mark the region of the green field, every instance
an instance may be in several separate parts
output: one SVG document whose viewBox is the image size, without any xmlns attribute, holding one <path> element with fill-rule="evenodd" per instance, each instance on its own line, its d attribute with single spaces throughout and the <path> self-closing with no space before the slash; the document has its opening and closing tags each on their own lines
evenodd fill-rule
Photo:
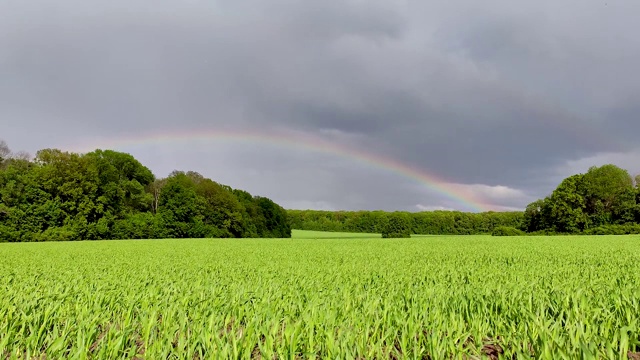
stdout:
<svg viewBox="0 0 640 360">
<path fill-rule="evenodd" d="M 299 239 L 363 239 L 380 238 L 382 234 L 362 233 L 336 232 L 313 231 L 299 230 L 292 230 L 292 238 Z M 415 235 L 411 235 L 412 238 L 423 238 L 434 237 L 438 235 Z"/>
<path fill-rule="evenodd" d="M 382 236 L 380 234 L 360 233 L 336 232 L 310 231 L 300 230 L 292 230 L 292 238 L 299 239 L 364 239 L 379 238 Z"/>
<path fill-rule="evenodd" d="M 588 359 L 593 358 L 625 359 L 640 351 L 640 236 L 600 237 L 543 237 L 495 238 L 488 236 L 441 236 L 396 240 L 344 235 L 351 238 L 330 238 L 336 234 L 295 232 L 295 239 L 197 240 L 154 240 L 0 244 L 0 359 L 48 358 L 153 359 L 265 358 L 397 359 L 500 358 Z"/>
</svg>

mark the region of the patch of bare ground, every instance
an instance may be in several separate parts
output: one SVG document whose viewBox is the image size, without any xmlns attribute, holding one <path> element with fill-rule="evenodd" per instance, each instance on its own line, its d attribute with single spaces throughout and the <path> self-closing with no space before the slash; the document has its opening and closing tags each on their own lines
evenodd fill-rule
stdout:
<svg viewBox="0 0 640 360">
<path fill-rule="evenodd" d="M 104 326 L 100 325 L 98 327 L 98 331 L 99 333 L 96 339 L 92 344 L 88 350 L 92 353 L 96 351 L 99 345 L 102 340 L 106 335 L 109 330 L 109 325 L 108 325 L 103 328 L 103 327 Z"/>
<path fill-rule="evenodd" d="M 235 334 L 236 338 L 240 338 L 244 335 L 245 329 L 241 322 L 237 322 L 232 318 L 226 325 L 225 327 L 220 329 L 218 332 L 220 337 L 224 337 L 230 334 L 234 331 L 234 327 L 236 330 Z M 236 324 L 240 324 L 237 327 Z"/>
<path fill-rule="evenodd" d="M 260 344 L 264 345 L 266 341 L 266 337 L 264 334 L 260 334 L 260 343 L 256 343 L 252 351 L 250 359 L 253 360 L 262 360 L 264 359 L 261 352 L 260 348 Z M 274 354 L 272 358 L 272 360 L 278 360 L 278 356 Z"/>
<path fill-rule="evenodd" d="M 260 345 L 256 344 L 252 351 L 251 356 L 250 358 L 253 360 L 262 360 L 262 357 L 259 346 Z"/>
<path fill-rule="evenodd" d="M 144 359 L 144 355 L 146 352 L 146 347 L 144 342 L 141 336 L 137 332 L 135 340 L 136 348 L 136 355 L 134 356 L 134 360 L 140 360 Z"/>
<path fill-rule="evenodd" d="M 495 360 L 499 359 L 499 356 L 504 353 L 504 351 L 500 345 L 496 344 L 484 344 L 482 348 L 482 353 L 488 356 L 490 359 Z"/>
<path fill-rule="evenodd" d="M 178 347 L 179 339 L 179 334 L 176 330 L 176 333 L 174 335 L 174 340 L 173 338 L 171 345 L 172 343 L 172 348 L 175 349 Z"/>
<path fill-rule="evenodd" d="M 640 360 L 640 352 L 633 352 L 629 351 L 627 355 L 629 360 Z"/>
</svg>

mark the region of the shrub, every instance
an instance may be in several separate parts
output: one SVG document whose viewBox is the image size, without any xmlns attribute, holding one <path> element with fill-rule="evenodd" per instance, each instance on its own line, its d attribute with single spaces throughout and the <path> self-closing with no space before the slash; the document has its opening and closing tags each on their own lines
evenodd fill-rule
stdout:
<svg viewBox="0 0 640 360">
<path fill-rule="evenodd" d="M 411 224 L 409 216 L 407 214 L 399 213 L 393 213 L 389 215 L 387 220 L 382 230 L 382 238 L 409 238 L 411 234 Z"/>
<path fill-rule="evenodd" d="M 584 231 L 584 235 L 619 235 L 640 234 L 640 224 L 625 224 L 623 225 L 605 225 L 594 228 L 589 229 Z"/>
<path fill-rule="evenodd" d="M 51 227 L 47 229 L 41 233 L 37 234 L 32 239 L 39 242 L 44 241 L 69 241 L 78 240 L 78 235 L 73 229 L 68 226 L 61 227 Z"/>
<path fill-rule="evenodd" d="M 155 216 L 150 213 L 134 213 L 125 218 L 115 221 L 112 230 L 112 239 L 147 239 L 162 238 L 164 237 L 163 228 L 164 224 L 161 216 Z"/>
<path fill-rule="evenodd" d="M 0 243 L 3 242 L 9 242 L 18 241 L 20 237 L 20 234 L 14 229 L 9 227 L 2 224 L 0 224 Z"/>
<path fill-rule="evenodd" d="M 521 230 L 512 227 L 500 226 L 501 227 L 496 227 L 492 232 L 492 236 L 522 236 L 526 234 Z"/>
</svg>

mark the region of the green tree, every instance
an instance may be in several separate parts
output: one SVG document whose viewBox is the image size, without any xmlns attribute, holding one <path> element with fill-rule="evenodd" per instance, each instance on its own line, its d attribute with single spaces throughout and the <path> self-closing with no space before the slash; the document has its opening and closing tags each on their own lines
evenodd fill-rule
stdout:
<svg viewBox="0 0 640 360">
<path fill-rule="evenodd" d="M 47 206 L 58 207 L 65 218 L 62 224 L 55 225 L 65 227 L 64 233 L 74 240 L 101 238 L 96 233 L 95 224 L 106 214 L 106 210 L 99 200 L 98 181 L 100 175 L 97 168 L 90 166 L 90 159 L 84 156 L 55 149 L 40 150 L 36 155 L 35 161 L 39 166 L 34 167 L 34 175 L 39 181 L 39 188 L 50 196 Z"/>
<path fill-rule="evenodd" d="M 634 217 L 633 213 L 636 204 L 635 193 L 633 186 L 633 180 L 627 171 L 614 165 L 609 164 L 598 167 L 591 167 L 587 173 L 583 175 L 582 184 L 585 201 L 585 212 L 589 215 L 591 225 L 598 226 L 615 223 L 623 223 L 632 222 Z"/>
<path fill-rule="evenodd" d="M 583 174 L 577 174 L 569 177 L 562 181 L 560 185 L 555 189 L 549 198 L 545 201 L 546 209 L 545 223 L 555 232 L 568 233 L 575 233 L 584 230 L 588 225 L 589 218 L 585 212 L 586 205 L 586 201 L 584 197 L 583 180 Z"/>
<path fill-rule="evenodd" d="M 638 207 L 637 190 L 633 187 L 634 181 L 627 171 L 614 165 L 609 164 L 599 167 L 591 167 L 587 173 L 574 175 L 567 178 L 556 188 L 550 196 L 543 200 L 539 200 L 529 205 L 524 214 L 524 229 L 529 232 L 544 230 L 556 232 L 572 233 L 581 232 L 591 228 L 615 224 L 625 224 L 637 221 L 637 213 Z"/>
<path fill-rule="evenodd" d="M 32 164 L 25 161 L 11 161 L 4 170 L 0 170 L 0 214 L 1 236 L 3 241 L 33 241 L 35 233 L 41 232 L 42 228 L 62 222 L 65 217 L 58 206 L 52 206 L 51 196 L 42 190 L 38 179 L 35 175 Z"/>
<path fill-rule="evenodd" d="M 223 186 L 194 172 L 188 172 L 187 174 L 194 182 L 196 193 L 201 199 L 203 203 L 203 220 L 205 224 L 213 226 L 220 230 L 219 237 L 242 237 L 244 232 L 243 217 L 243 208 L 241 203 L 233 193 L 230 188 Z"/>
<path fill-rule="evenodd" d="M 409 216 L 405 213 L 395 212 L 396 213 L 389 214 L 385 225 L 382 231 L 382 238 L 409 238 L 411 235 L 411 224 Z"/>
<path fill-rule="evenodd" d="M 259 229 L 266 229 L 265 220 L 253 196 L 248 192 L 243 190 L 235 189 L 231 191 L 241 204 L 243 223 L 243 237 L 262 237 Z M 291 220 L 289 225 L 291 228 Z"/>
<path fill-rule="evenodd" d="M 524 212 L 523 227 L 526 232 L 532 232 L 539 231 L 545 229 L 545 222 L 543 210 L 544 210 L 546 205 L 544 199 L 539 199 L 529 204 L 526 208 Z"/>
<path fill-rule="evenodd" d="M 98 198 L 100 205 L 107 211 L 119 218 L 131 213 L 150 210 L 153 202 L 153 196 L 146 191 L 147 187 L 154 182 L 155 178 L 151 171 L 129 154 L 108 150 L 97 150 L 86 155 L 91 166 L 98 171 Z"/>
<path fill-rule="evenodd" d="M 290 229 L 284 209 L 267 199 L 254 198 L 246 192 L 238 191 L 242 198 L 229 186 L 221 185 L 194 172 L 174 172 L 166 179 L 156 180 L 152 172 L 129 154 L 108 150 L 97 150 L 84 155 L 53 149 L 41 149 L 32 160 L 27 154 L 11 154 L 7 147 L 2 152 L 2 163 L 0 167 L 0 241 L 34 241 L 166 237 L 216 237 L 267 236 L 290 237 Z"/>
<path fill-rule="evenodd" d="M 261 234 L 261 237 L 286 238 L 291 238 L 291 228 L 287 216 L 286 210 L 268 198 L 264 197 L 256 197 L 255 200 L 260 211 L 261 216 L 264 218 L 264 228 L 259 230 Z"/>
<path fill-rule="evenodd" d="M 158 214 L 162 219 L 164 226 L 164 231 L 168 238 L 179 238 L 202 237 L 206 235 L 201 232 L 202 217 L 202 212 L 203 204 L 196 194 L 195 187 L 191 179 L 184 172 L 175 172 L 167 178 L 159 199 L 159 205 Z"/>
</svg>

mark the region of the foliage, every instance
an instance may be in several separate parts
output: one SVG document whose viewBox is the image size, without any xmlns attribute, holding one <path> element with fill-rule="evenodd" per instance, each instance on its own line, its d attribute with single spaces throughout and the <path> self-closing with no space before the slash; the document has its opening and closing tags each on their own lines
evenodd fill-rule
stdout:
<svg viewBox="0 0 640 360">
<path fill-rule="evenodd" d="M 610 225 L 604 225 L 594 228 L 588 229 L 584 234 L 591 235 L 619 235 L 640 234 L 640 224 L 626 224 L 622 225 L 616 224 Z"/>
<path fill-rule="evenodd" d="M 499 226 L 501 227 L 496 227 L 492 232 L 492 236 L 520 236 L 525 235 L 525 232 L 519 229 L 513 228 L 514 227 Z"/>
<path fill-rule="evenodd" d="M 286 238 L 291 237 L 291 228 L 288 222 L 286 210 L 281 207 L 266 197 L 257 197 L 257 204 L 259 209 L 259 213 L 264 220 L 264 221 L 258 228 L 259 233 L 266 237 L 281 238 Z"/>
<path fill-rule="evenodd" d="M 524 230 L 533 233 L 583 233 L 584 234 L 618 232 L 626 228 L 622 225 L 640 224 L 640 188 L 637 183 L 634 188 L 634 181 L 627 171 L 613 165 L 605 165 L 600 167 L 591 167 L 587 173 L 574 175 L 564 179 L 558 187 L 547 197 L 529 204 L 524 214 Z M 621 225 L 617 227 L 612 225 Z"/>
<path fill-rule="evenodd" d="M 321 231 L 301 230 L 292 230 L 292 238 L 301 239 L 363 239 L 376 237 L 380 237 L 380 234 L 364 233 L 338 232 L 325 232 Z"/>
<path fill-rule="evenodd" d="M 548 209 L 548 215 L 555 221 L 550 221 L 553 230 L 557 232 L 575 233 L 583 230 L 587 227 L 588 221 L 588 217 L 585 212 L 586 202 L 583 193 L 582 185 L 584 184 L 582 175 L 574 175 L 564 180 L 556 189 L 548 199 L 549 208 Z"/>
<path fill-rule="evenodd" d="M 497 212 L 467 213 L 456 211 L 404 212 L 410 219 L 412 234 L 454 235 L 493 234 L 496 228 L 505 227 L 524 231 L 534 235 L 590 234 L 590 229 L 599 228 L 599 232 L 607 231 L 600 227 L 612 225 L 640 224 L 640 175 L 633 179 L 626 170 L 610 165 L 606 165 L 599 167 L 592 167 L 586 174 L 577 174 L 564 179 L 550 195 L 543 199 L 536 200 L 527 206 L 524 212 Z M 382 233 L 392 213 L 381 211 L 340 211 L 288 210 L 288 216 L 292 228 L 303 230 L 366 233 Z"/>
<path fill-rule="evenodd" d="M 382 230 L 382 238 L 409 238 L 411 235 L 411 227 L 410 222 L 411 220 L 408 214 L 399 212 L 395 212 L 388 215 L 385 223 Z"/>
<path fill-rule="evenodd" d="M 0 245 L 0 352 L 2 359 L 134 359 L 198 359 L 301 358 L 332 359 L 424 359 L 491 358 L 490 353 L 504 359 L 627 359 L 627 352 L 640 352 L 640 324 L 639 320 L 640 242 L 630 237 L 574 237 L 508 238 L 440 236 L 415 239 L 365 239 L 217 240 L 185 240 L 49 243 Z"/>
<path fill-rule="evenodd" d="M 52 149 L 39 150 L 32 162 L 24 157 L 12 155 L 4 143 L 0 141 L 0 242 L 83 240 L 88 239 L 194 238 L 203 237 L 290 237 L 291 231 L 285 210 L 269 199 L 242 192 L 242 198 L 236 195 L 240 192 L 206 178 L 195 172 L 174 172 L 166 179 L 156 179 L 152 172 L 130 155 L 109 150 L 97 150 L 84 155 Z"/>
<path fill-rule="evenodd" d="M 546 228 L 545 223 L 546 217 L 543 211 L 549 210 L 545 206 L 545 200 L 536 200 L 527 206 L 524 212 L 523 223 L 523 230 L 527 232 L 533 232 L 541 230 Z"/>
<path fill-rule="evenodd" d="M 174 172 L 166 178 L 157 179 L 151 171 L 129 154 L 99 149 L 87 154 L 76 154 L 53 149 L 41 149 L 32 160 L 27 154 L 12 153 L 4 141 L 0 141 L 0 242 L 141 238 L 250 237 L 291 237 L 291 229 L 340 232 L 381 233 L 385 236 L 404 237 L 410 234 L 459 235 L 498 234 L 501 227 L 523 230 L 530 234 L 565 234 L 618 232 L 626 227 L 610 229 L 610 225 L 640 224 L 640 177 L 632 178 L 626 170 L 610 165 L 590 168 L 587 173 L 574 175 L 564 179 L 550 195 L 528 205 L 524 212 L 497 212 L 467 213 L 455 211 L 410 212 L 285 210 L 271 200 L 217 183 L 195 172 Z"/>
<path fill-rule="evenodd" d="M 414 213 L 406 212 L 395 212 L 407 215 L 410 222 L 410 233 L 414 234 L 453 235 L 490 234 L 496 226 L 508 226 L 518 228 L 522 227 L 524 217 L 522 212 L 499 212 L 467 213 L 455 211 L 431 211 Z M 382 233 L 388 217 L 393 213 L 381 211 L 339 211 L 335 212 L 310 210 L 287 210 L 288 216 L 292 228 L 303 230 L 366 233 Z"/>
<path fill-rule="evenodd" d="M 584 193 L 586 205 L 586 211 L 592 218 L 591 222 L 593 226 L 598 226 L 613 223 L 624 223 L 628 221 L 633 221 L 633 216 L 629 216 L 629 210 L 635 206 L 635 192 L 633 188 L 633 180 L 627 171 L 612 165 L 605 165 L 600 167 L 592 167 L 584 176 Z"/>
</svg>

